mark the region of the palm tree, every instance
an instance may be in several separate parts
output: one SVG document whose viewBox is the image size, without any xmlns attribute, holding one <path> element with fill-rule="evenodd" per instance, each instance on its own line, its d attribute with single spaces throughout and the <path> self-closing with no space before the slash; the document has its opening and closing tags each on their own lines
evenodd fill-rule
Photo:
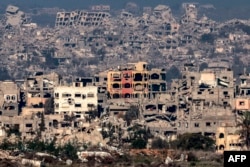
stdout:
<svg viewBox="0 0 250 167">
<path fill-rule="evenodd" d="M 239 134 L 240 132 L 240 138 L 243 139 L 244 143 L 248 150 L 249 150 L 250 144 L 250 111 L 247 111 L 243 113 L 239 118 L 239 122 L 237 123 L 237 127 L 240 127 Z"/>
</svg>

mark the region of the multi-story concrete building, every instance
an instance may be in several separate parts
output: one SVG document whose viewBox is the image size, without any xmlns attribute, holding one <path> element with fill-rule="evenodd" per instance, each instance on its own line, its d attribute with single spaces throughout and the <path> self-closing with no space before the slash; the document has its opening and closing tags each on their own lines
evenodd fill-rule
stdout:
<svg viewBox="0 0 250 167">
<path fill-rule="evenodd" d="M 19 114 L 19 106 L 20 94 L 20 90 L 17 85 L 17 84 L 11 81 L 4 81 L 0 82 L 0 115 L 9 116 L 15 116 Z"/>
<path fill-rule="evenodd" d="M 69 86 L 59 86 L 55 87 L 54 93 L 55 113 L 58 114 L 63 114 L 74 115 L 78 118 L 84 118 L 85 114 L 87 114 L 97 109 L 98 98 L 97 96 L 98 88 L 95 86 L 86 86 L 84 87 L 82 82 L 74 82 L 73 85 Z"/>
<path fill-rule="evenodd" d="M 110 14 L 106 12 L 102 12 L 100 11 L 96 12 L 92 11 L 91 12 L 83 11 L 73 11 L 71 12 L 61 12 L 57 13 L 56 22 L 55 26 L 57 27 L 72 26 L 99 26 L 105 24 L 105 20 L 110 17 Z"/>
<path fill-rule="evenodd" d="M 137 63 L 131 63 L 124 66 L 117 67 L 119 68 L 117 69 L 108 71 L 107 82 L 107 90 L 110 97 L 111 98 L 155 98 L 158 93 L 162 93 L 166 91 L 166 83 L 165 78 L 166 74 L 165 70 L 161 69 L 155 69 L 149 70 L 148 68 L 148 64 L 145 62 L 139 62 Z"/>
</svg>

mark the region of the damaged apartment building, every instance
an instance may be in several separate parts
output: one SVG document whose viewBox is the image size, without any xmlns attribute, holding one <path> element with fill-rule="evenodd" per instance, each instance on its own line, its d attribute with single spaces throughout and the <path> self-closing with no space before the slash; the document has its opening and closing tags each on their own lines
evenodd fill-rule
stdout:
<svg viewBox="0 0 250 167">
<path fill-rule="evenodd" d="M 6 15 L 5 13 L 6 21 L 6 25 L 9 26 L 19 26 L 23 24 L 28 22 L 28 18 L 26 17 L 24 12 L 19 10 L 19 8 L 15 6 L 11 5 L 9 5 L 6 10 Z"/>
<path fill-rule="evenodd" d="M 99 26 L 105 24 L 105 23 L 110 16 L 111 15 L 107 12 L 103 11 L 73 11 L 71 12 L 61 12 L 57 13 L 55 27 L 59 27 L 76 26 Z"/>
<path fill-rule="evenodd" d="M 16 116 L 19 114 L 20 108 L 19 110 L 20 94 L 20 89 L 15 82 L 11 81 L 1 81 L 0 84 L 0 115 L 3 116 L 12 116 L 10 117 Z"/>
<path fill-rule="evenodd" d="M 151 71 L 148 67 L 148 64 L 145 62 L 140 62 L 136 63 L 129 63 L 125 65 L 120 66 L 116 69 L 115 69 L 108 71 L 107 80 L 107 89 L 109 98 L 115 99 L 124 98 L 155 98 L 158 94 L 166 92 L 166 73 L 164 69 L 151 69 Z"/>
<path fill-rule="evenodd" d="M 182 6 L 185 11 L 185 13 L 182 17 L 181 23 L 182 22 L 184 24 L 196 21 L 197 19 L 198 13 L 197 4 L 191 3 L 183 3 Z"/>
<path fill-rule="evenodd" d="M 250 74 L 242 74 L 239 78 L 240 82 L 239 85 L 236 86 L 236 90 L 235 94 L 236 94 L 235 100 L 235 104 L 234 109 L 236 112 L 241 113 L 245 111 L 249 111 L 250 107 Z"/>
<path fill-rule="evenodd" d="M 54 87 L 58 85 L 60 82 L 60 77 L 59 75 L 55 73 L 45 74 L 42 72 L 35 72 L 35 73 L 27 77 L 24 81 L 22 97 L 26 105 L 22 108 L 22 115 L 29 115 L 33 113 L 44 112 L 44 107 L 46 100 L 53 97 Z"/>
<path fill-rule="evenodd" d="M 174 80 L 173 81 L 169 90 L 165 93 L 160 94 L 154 101 L 146 101 L 143 108 L 143 115 L 146 122 L 146 126 L 150 128 L 153 133 L 163 134 L 172 137 L 176 134 L 184 133 L 188 132 L 193 133 L 200 133 L 215 138 L 217 129 L 218 127 L 229 126 L 235 126 L 235 114 L 232 112 L 235 105 L 234 94 L 235 82 L 234 84 L 233 72 L 229 67 L 221 66 L 215 63 L 210 63 L 209 67 L 203 71 L 199 71 L 197 67 L 192 64 L 186 64 L 182 73 L 182 78 Z"/>
<path fill-rule="evenodd" d="M 216 129 L 224 124 L 234 124 L 235 120 L 234 114 L 232 112 L 234 105 L 234 85 L 233 72 L 231 69 L 222 67 L 223 68 L 218 68 L 218 66 L 215 68 L 211 67 L 199 72 L 200 71 L 189 71 L 191 65 L 187 64 L 183 72 L 182 79 L 174 81 L 171 88 L 170 93 L 175 100 L 175 107 L 178 119 L 177 118 L 176 126 L 179 133 L 189 132 L 196 133 L 202 133 L 206 135 L 215 135 Z"/>
</svg>

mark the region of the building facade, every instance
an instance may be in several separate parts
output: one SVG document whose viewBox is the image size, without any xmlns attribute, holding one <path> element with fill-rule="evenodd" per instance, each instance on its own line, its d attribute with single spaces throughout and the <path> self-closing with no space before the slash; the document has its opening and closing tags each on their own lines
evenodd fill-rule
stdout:
<svg viewBox="0 0 250 167">
<path fill-rule="evenodd" d="M 11 81 L 2 81 L 4 82 L 0 82 L 0 115 L 9 116 L 17 116 L 19 113 L 19 106 L 20 94 L 20 90 L 17 85 L 17 84 Z"/>
<path fill-rule="evenodd" d="M 74 115 L 78 118 L 84 118 L 85 114 L 87 114 L 97 109 L 98 98 L 97 95 L 98 90 L 96 86 L 86 86 L 84 87 L 82 82 L 74 82 L 73 85 L 69 86 L 59 86 L 55 87 L 54 93 L 55 113 L 58 114 L 63 114 Z"/>
<path fill-rule="evenodd" d="M 107 78 L 107 90 L 110 98 L 118 99 L 121 98 L 154 98 L 157 94 L 161 92 L 162 93 L 166 92 L 166 79 L 165 81 L 166 74 L 165 70 L 157 69 L 148 70 L 148 64 L 145 62 L 139 62 L 137 63 L 131 63 L 124 66 L 118 67 L 118 69 L 108 71 Z"/>
</svg>

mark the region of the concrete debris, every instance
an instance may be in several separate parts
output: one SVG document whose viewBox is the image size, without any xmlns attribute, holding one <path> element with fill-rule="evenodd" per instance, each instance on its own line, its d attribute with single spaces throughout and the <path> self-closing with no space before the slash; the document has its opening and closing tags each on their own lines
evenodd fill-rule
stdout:
<svg viewBox="0 0 250 167">
<path fill-rule="evenodd" d="M 172 162 L 174 161 L 169 157 L 168 156 L 165 160 L 165 164 L 167 165 Z"/>
<path fill-rule="evenodd" d="M 41 167 L 42 166 L 42 162 L 40 161 L 28 159 L 24 159 L 24 157 L 21 162 L 23 165 L 28 166 L 37 167 Z"/>
<path fill-rule="evenodd" d="M 83 152 L 79 152 L 77 153 L 79 158 L 80 159 L 84 162 L 88 162 L 86 161 L 93 159 L 98 162 L 101 163 L 109 163 L 113 162 L 114 159 L 111 154 L 107 152 L 97 151 L 85 151 Z"/>
<path fill-rule="evenodd" d="M 73 161 L 69 159 L 67 159 L 66 162 L 67 165 L 70 166 L 72 165 Z"/>
<path fill-rule="evenodd" d="M 144 7 L 141 14 L 137 5 L 133 3 L 128 3 L 125 9 L 114 12 L 107 5 L 97 5 L 88 10 L 63 11 L 56 9 L 50 11 L 56 15 L 54 27 L 44 27 L 32 22 L 29 17 L 30 13 L 23 13 L 19 7 L 11 5 L 7 6 L 4 16 L 0 18 L 0 73 L 16 81 L 5 80 L 0 82 L 0 140 L 7 138 L 9 142 L 15 143 L 20 140 L 25 141 L 33 140 L 39 135 L 43 141 L 55 141 L 55 145 L 61 145 L 69 143 L 76 143 L 86 150 L 88 146 L 98 145 L 98 151 L 79 152 L 78 157 L 84 162 L 89 162 L 93 160 L 100 162 L 113 162 L 113 155 L 122 155 L 123 151 L 118 148 L 133 137 L 133 127 L 137 126 L 144 129 L 155 137 L 159 137 L 169 142 L 176 139 L 178 134 L 189 133 L 201 133 L 214 139 L 219 152 L 226 150 L 240 150 L 239 136 L 235 135 L 239 113 L 250 110 L 249 104 L 250 86 L 250 76 L 247 70 L 232 69 L 250 65 L 250 34 L 248 30 L 250 21 L 235 19 L 222 23 L 216 22 L 204 15 L 200 17 L 199 11 L 200 7 L 198 3 L 183 3 L 183 14 L 180 18 L 174 17 L 170 7 L 166 5 L 158 5 L 154 7 Z M 21 155 L 13 156 L 7 152 L 0 152 L 1 159 L 21 160 Z M 157 151 L 142 150 L 137 151 L 132 150 L 131 154 L 156 155 L 161 154 Z M 58 158 L 54 156 L 43 153 L 36 153 L 36 157 Z M 22 159 L 23 163 L 39 163 L 28 159 Z M 244 72 L 239 76 L 235 77 L 234 71 Z M 36 9 L 39 13 L 50 9 Z M 213 6 L 202 6 L 202 8 L 207 10 Z M 165 162 L 169 163 L 171 160 L 168 155 Z M 185 159 L 183 153 L 178 161 Z M 44 130 L 39 134 L 42 123 Z M 221 139 L 220 134 L 226 137 Z"/>
<path fill-rule="evenodd" d="M 58 158 L 56 156 L 46 153 L 36 152 L 35 155 L 43 157 L 41 156 L 44 156 L 51 157 L 55 159 Z"/>
</svg>

